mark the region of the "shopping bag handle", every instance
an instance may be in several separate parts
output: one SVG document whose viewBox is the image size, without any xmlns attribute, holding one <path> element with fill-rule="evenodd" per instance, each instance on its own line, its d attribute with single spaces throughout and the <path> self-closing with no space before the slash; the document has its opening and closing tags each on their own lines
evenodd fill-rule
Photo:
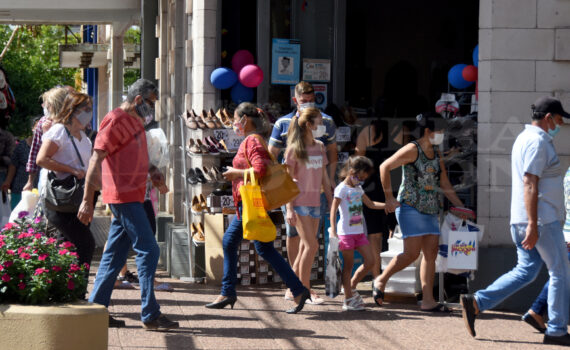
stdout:
<svg viewBox="0 0 570 350">
<path fill-rule="evenodd" d="M 254 185 L 257 184 L 256 178 L 255 177 L 254 170 L 253 168 L 249 168 L 244 171 L 244 185 L 248 183 L 247 182 L 248 175 L 249 173 L 249 179 L 250 183 Z"/>
</svg>

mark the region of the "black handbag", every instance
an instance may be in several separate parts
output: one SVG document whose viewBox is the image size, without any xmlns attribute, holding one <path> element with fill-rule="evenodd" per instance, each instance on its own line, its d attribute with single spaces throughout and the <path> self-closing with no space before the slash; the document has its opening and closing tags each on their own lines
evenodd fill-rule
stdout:
<svg viewBox="0 0 570 350">
<path fill-rule="evenodd" d="M 85 179 L 86 178 L 80 179 L 73 175 L 69 175 L 63 179 L 58 179 L 56 175 L 53 171 L 49 171 L 47 180 L 45 196 L 45 207 L 48 209 L 59 212 L 74 213 L 78 212 L 79 207 L 83 199 Z M 82 159 L 72 137 L 66 127 L 66 131 L 73 145 L 82 167 L 85 167 Z"/>
</svg>

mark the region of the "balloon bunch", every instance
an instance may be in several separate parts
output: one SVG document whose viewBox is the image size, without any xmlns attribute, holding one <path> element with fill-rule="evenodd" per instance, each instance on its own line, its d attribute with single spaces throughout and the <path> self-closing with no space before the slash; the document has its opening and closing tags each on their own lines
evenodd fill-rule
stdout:
<svg viewBox="0 0 570 350">
<path fill-rule="evenodd" d="M 264 75 L 262 70 L 258 65 L 254 64 L 254 57 L 248 50 L 239 50 L 233 55 L 231 64 L 233 68 L 220 67 L 216 69 L 211 73 L 210 80 L 213 86 L 219 89 L 226 89 L 231 88 L 231 98 L 235 103 L 248 102 L 252 101 L 254 95 L 253 88 L 257 87 L 263 80 Z"/>
<path fill-rule="evenodd" d="M 457 89 L 464 89 L 470 86 L 477 81 L 478 73 L 478 44 L 474 49 L 472 57 L 473 61 L 473 65 L 461 64 L 456 64 L 449 70 L 448 75 L 448 80 L 451 86 Z"/>
</svg>

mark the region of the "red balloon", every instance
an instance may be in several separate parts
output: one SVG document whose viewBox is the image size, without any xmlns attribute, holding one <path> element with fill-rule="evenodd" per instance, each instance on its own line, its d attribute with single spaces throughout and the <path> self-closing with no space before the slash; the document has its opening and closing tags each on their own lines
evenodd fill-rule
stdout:
<svg viewBox="0 0 570 350">
<path fill-rule="evenodd" d="M 245 66 L 240 70 L 239 75 L 239 81 L 245 86 L 251 88 L 257 87 L 263 80 L 264 75 L 262 69 L 258 66 L 254 64 L 250 64 Z"/>
<path fill-rule="evenodd" d="M 473 82 L 477 81 L 478 73 L 478 68 L 473 65 L 468 65 L 463 69 L 462 73 L 463 79 L 464 79 L 469 82 Z"/>
<path fill-rule="evenodd" d="M 244 66 L 255 63 L 254 62 L 254 58 L 252 54 L 247 50 L 239 50 L 233 55 L 232 60 L 232 68 L 235 73 L 238 74 Z"/>
</svg>

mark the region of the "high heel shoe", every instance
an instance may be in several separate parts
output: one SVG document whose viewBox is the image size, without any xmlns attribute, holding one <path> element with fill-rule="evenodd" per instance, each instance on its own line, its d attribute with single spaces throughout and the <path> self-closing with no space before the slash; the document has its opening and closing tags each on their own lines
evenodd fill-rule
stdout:
<svg viewBox="0 0 570 350">
<path fill-rule="evenodd" d="M 294 307 L 290 309 L 286 310 L 286 313 L 291 314 L 295 314 L 299 312 L 303 309 L 304 306 L 306 301 L 311 298 L 310 292 L 307 288 L 302 292 L 301 297 L 299 303 Z"/>
<path fill-rule="evenodd" d="M 195 176 L 197 177 L 198 182 L 202 183 L 203 184 L 208 182 L 208 181 L 201 169 L 197 167 L 197 168 L 194 169 Z"/>
<path fill-rule="evenodd" d="M 211 129 L 215 129 L 216 127 L 214 121 L 209 118 L 208 114 L 209 113 L 204 110 L 202 110 L 200 117 L 205 125 L 206 123 L 207 128 Z"/>
<path fill-rule="evenodd" d="M 213 109 L 210 108 L 208 112 L 208 116 L 214 123 L 216 128 L 219 129 L 223 128 L 223 126 L 221 122 L 219 121 L 214 112 Z"/>
<path fill-rule="evenodd" d="M 223 123 L 226 128 L 232 128 L 233 126 L 233 121 L 232 123 L 233 117 L 233 115 L 230 115 L 230 114 L 225 107 L 222 110 L 223 119 Z"/>
<path fill-rule="evenodd" d="M 183 114 L 183 118 L 187 127 L 192 130 L 196 130 L 198 128 L 198 124 L 196 122 L 195 118 L 187 111 Z"/>
<path fill-rule="evenodd" d="M 202 212 L 200 201 L 197 196 L 193 196 L 191 204 L 191 210 L 194 214 L 198 214 Z"/>
<path fill-rule="evenodd" d="M 197 146 L 202 154 L 208 154 L 209 152 L 208 147 L 202 143 L 203 142 L 199 139 L 195 139 L 195 142 Z"/>
<path fill-rule="evenodd" d="M 226 307 L 227 305 L 231 305 L 232 310 L 237 300 L 237 296 L 230 296 L 228 297 L 227 297 L 221 301 L 217 302 L 213 302 L 205 305 L 206 308 L 213 309 L 222 309 Z"/>
<path fill-rule="evenodd" d="M 201 244 L 205 243 L 205 237 L 202 231 L 197 227 L 200 227 L 193 222 L 191 225 L 191 228 L 192 234 L 191 234 L 193 242 L 196 244 Z"/>
<path fill-rule="evenodd" d="M 198 154 L 202 153 L 201 149 L 191 137 L 189 140 L 188 138 L 187 147 L 189 152 L 194 154 Z"/>
<path fill-rule="evenodd" d="M 202 211 L 209 211 L 209 207 L 207 206 L 207 202 L 203 194 L 199 194 L 199 204 Z"/>
<path fill-rule="evenodd" d="M 199 129 L 207 129 L 207 127 L 206 125 L 201 119 L 195 112 L 192 108 L 191 112 L 191 116 L 196 122 Z"/>
</svg>

